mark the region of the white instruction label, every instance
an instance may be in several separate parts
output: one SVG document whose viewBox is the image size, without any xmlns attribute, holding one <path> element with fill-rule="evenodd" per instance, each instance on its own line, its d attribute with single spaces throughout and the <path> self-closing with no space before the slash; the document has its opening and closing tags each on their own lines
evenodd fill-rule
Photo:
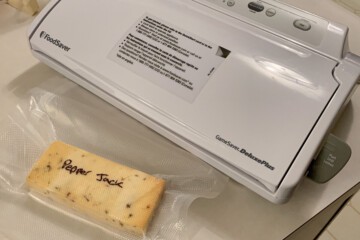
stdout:
<svg viewBox="0 0 360 240">
<path fill-rule="evenodd" d="M 222 47 L 213 44 L 195 35 L 146 13 L 126 34 L 116 45 L 111 51 L 108 57 L 112 60 L 134 72 L 144 78 L 182 98 L 187 101 L 191 102 L 195 99 L 210 77 L 230 53 L 230 51 Z"/>
</svg>

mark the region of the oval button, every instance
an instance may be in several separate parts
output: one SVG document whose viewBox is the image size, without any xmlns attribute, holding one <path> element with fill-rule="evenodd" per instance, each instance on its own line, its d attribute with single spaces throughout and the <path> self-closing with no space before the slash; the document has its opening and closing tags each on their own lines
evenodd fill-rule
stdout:
<svg viewBox="0 0 360 240">
<path fill-rule="evenodd" d="M 269 17 L 271 17 L 275 15 L 276 14 L 276 10 L 272 8 L 270 8 L 266 10 L 266 15 Z"/>
<path fill-rule="evenodd" d="M 296 28 L 301 29 L 299 30 L 307 31 L 311 29 L 311 25 L 307 20 L 301 19 L 297 19 L 299 20 L 295 20 L 293 24 Z"/>
<path fill-rule="evenodd" d="M 235 0 L 229 0 L 227 3 L 228 6 L 231 7 L 235 5 Z"/>
<path fill-rule="evenodd" d="M 259 12 L 263 11 L 264 10 L 264 6 L 262 4 L 255 2 L 251 2 L 248 4 L 248 8 L 254 11 Z"/>
</svg>

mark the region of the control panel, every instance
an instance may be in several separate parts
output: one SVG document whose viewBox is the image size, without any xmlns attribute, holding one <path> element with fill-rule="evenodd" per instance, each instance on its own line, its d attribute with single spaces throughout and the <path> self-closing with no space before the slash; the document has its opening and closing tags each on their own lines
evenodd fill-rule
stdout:
<svg viewBox="0 0 360 240">
<path fill-rule="evenodd" d="M 253 1 L 249 0 L 192 0 L 194 1 L 218 11 L 222 12 L 229 16 L 262 28 L 270 32 L 302 42 L 315 47 L 321 44 L 326 32 L 329 22 L 316 16 L 280 3 L 275 1 L 267 1 L 257 0 Z"/>
</svg>

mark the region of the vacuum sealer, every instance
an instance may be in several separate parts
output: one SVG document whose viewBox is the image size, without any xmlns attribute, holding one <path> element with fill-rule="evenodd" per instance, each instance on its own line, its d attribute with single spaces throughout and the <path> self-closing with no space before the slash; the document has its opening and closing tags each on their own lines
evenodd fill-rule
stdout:
<svg viewBox="0 0 360 240">
<path fill-rule="evenodd" d="M 276 203 L 285 202 L 306 173 L 310 164 L 321 148 L 330 128 L 350 98 L 360 74 L 360 58 L 348 52 L 346 27 L 276 1 L 224 0 L 103 0 L 55 0 L 50 2 L 34 21 L 29 31 L 29 39 L 33 54 L 43 62 L 194 154 L 265 198 Z"/>
</svg>

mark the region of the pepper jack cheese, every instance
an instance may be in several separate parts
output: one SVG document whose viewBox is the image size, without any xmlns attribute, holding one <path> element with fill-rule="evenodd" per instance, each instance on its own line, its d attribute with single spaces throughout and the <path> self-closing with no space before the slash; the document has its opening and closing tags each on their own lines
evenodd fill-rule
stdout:
<svg viewBox="0 0 360 240">
<path fill-rule="evenodd" d="M 52 200 L 62 203 L 69 207 L 98 221 L 108 223 L 114 227 L 132 231 L 140 234 L 145 233 L 154 212 L 158 205 L 164 190 L 165 185 L 165 181 L 137 170 L 118 164 L 75 147 L 58 141 L 52 144 L 43 154 L 33 167 L 26 181 L 29 188 L 48 197 Z"/>
</svg>

